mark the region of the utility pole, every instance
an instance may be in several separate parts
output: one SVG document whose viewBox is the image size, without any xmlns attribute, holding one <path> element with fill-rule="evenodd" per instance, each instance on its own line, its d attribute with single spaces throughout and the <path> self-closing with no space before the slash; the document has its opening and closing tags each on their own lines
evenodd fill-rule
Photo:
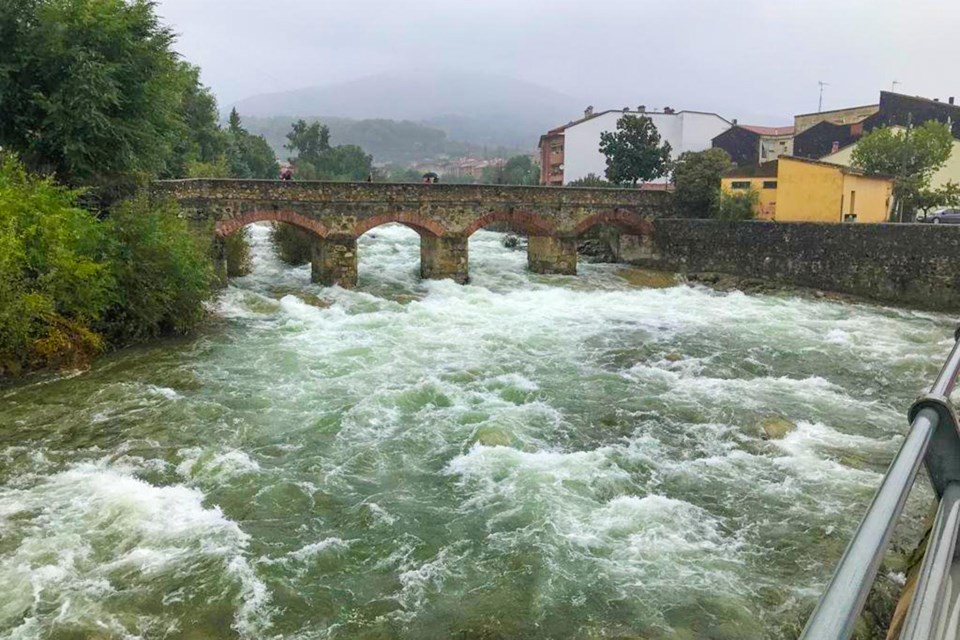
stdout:
<svg viewBox="0 0 960 640">
<path fill-rule="evenodd" d="M 819 86 L 820 88 L 819 92 L 818 113 L 822 112 L 823 90 L 824 86 L 829 86 L 828 82 L 818 81 Z"/>
</svg>

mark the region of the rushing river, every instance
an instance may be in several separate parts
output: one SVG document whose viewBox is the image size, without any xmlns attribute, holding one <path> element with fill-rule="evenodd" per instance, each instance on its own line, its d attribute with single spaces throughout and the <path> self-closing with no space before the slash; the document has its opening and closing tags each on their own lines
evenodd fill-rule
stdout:
<svg viewBox="0 0 960 640">
<path fill-rule="evenodd" d="M 199 337 L 110 354 L 85 373 L 37 377 L 0 391 L 0 638 L 292 638 L 516 639 L 523 638 L 789 638 L 818 595 L 901 440 L 908 402 L 932 380 L 951 343 L 948 317 L 784 295 L 756 296 L 685 286 L 649 290 L 630 285 L 615 265 L 582 265 L 579 278 L 526 274 L 524 253 L 503 248 L 498 234 L 481 231 L 470 240 L 472 285 L 418 281 L 418 236 L 404 227 L 380 227 L 360 240 L 360 286 L 354 292 L 311 285 L 308 267 L 285 269 L 270 251 L 267 227 L 252 227 L 255 271 L 231 283 L 214 308 L 216 317 Z M 782 439 L 763 440 L 760 424 L 777 416 L 798 425 Z M 922 486 L 908 508 L 914 516 L 924 511 L 930 491 Z"/>
</svg>

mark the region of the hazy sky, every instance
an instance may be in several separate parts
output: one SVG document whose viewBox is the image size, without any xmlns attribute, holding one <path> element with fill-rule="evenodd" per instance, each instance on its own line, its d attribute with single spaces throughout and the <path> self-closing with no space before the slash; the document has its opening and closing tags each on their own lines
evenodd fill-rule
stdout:
<svg viewBox="0 0 960 640">
<path fill-rule="evenodd" d="M 831 83 L 824 91 L 824 109 L 876 102 L 879 91 L 898 81 L 897 91 L 930 97 L 960 96 L 960 52 L 955 35 L 960 24 L 960 1 L 948 0 L 606 0 L 159 0 L 159 13 L 180 35 L 177 48 L 186 58 L 202 67 L 203 77 L 224 104 L 254 94 L 347 80 L 393 70 L 432 66 L 507 75 L 547 86 L 602 109 L 641 105 L 707 110 L 761 124 L 787 124 L 791 115 L 817 110 L 818 79 Z"/>
</svg>

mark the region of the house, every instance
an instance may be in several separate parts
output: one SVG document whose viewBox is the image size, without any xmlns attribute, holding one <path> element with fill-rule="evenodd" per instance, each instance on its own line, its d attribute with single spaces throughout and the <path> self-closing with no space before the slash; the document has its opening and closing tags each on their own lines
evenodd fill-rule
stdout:
<svg viewBox="0 0 960 640">
<path fill-rule="evenodd" d="M 873 223 L 888 221 L 892 198 L 893 180 L 885 176 L 869 175 L 859 170 L 836 164 L 783 155 L 777 160 L 748 167 L 738 167 L 726 173 L 721 180 L 721 188 L 728 193 L 737 193 L 753 189 L 761 196 L 754 213 L 758 219 L 780 222 Z"/>
<path fill-rule="evenodd" d="M 712 139 L 730 127 L 731 123 L 717 114 L 695 111 L 677 111 L 667 106 L 661 111 L 649 111 L 642 105 L 636 109 L 610 110 L 594 113 L 592 106 L 586 110 L 583 118 L 550 130 L 540 140 L 541 184 L 565 185 L 591 174 L 603 176 L 606 169 L 606 158 L 599 150 L 601 133 L 615 131 L 619 119 L 625 115 L 642 115 L 651 119 L 663 141 L 669 142 L 672 148 L 671 157 L 675 158 L 685 151 L 699 151 L 710 148 Z"/>
<path fill-rule="evenodd" d="M 951 154 L 945 164 L 931 176 L 930 187 L 934 189 L 942 188 L 949 182 L 960 184 L 960 140 L 954 137 Z M 851 167 L 853 154 L 859 143 L 859 138 L 852 141 L 819 159 L 824 162 Z M 904 127 L 894 126 L 893 130 L 904 131 Z"/>
<path fill-rule="evenodd" d="M 540 152 L 540 185 L 563 186 L 564 154 L 564 126 L 553 129 L 541 136 L 538 147 Z"/>
<path fill-rule="evenodd" d="M 946 103 L 921 97 L 911 96 L 882 91 L 879 104 L 816 114 L 806 114 L 795 117 L 794 156 L 819 159 L 851 145 L 865 133 L 882 126 L 898 126 L 919 125 L 931 120 L 950 124 L 955 138 L 960 139 L 960 106 L 954 104 L 954 98 L 950 97 Z"/>
<path fill-rule="evenodd" d="M 725 150 L 737 166 L 748 166 L 773 160 L 783 155 L 792 155 L 794 126 L 775 127 L 748 125 L 739 125 L 734 119 L 733 126 L 712 139 L 712 147 Z"/>
</svg>

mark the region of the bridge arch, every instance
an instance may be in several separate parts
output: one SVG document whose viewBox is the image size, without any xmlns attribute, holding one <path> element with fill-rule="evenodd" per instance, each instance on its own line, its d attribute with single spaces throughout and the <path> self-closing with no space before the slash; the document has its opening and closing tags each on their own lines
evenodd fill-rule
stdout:
<svg viewBox="0 0 960 640">
<path fill-rule="evenodd" d="M 214 224 L 216 237 L 223 238 L 228 236 L 245 226 L 256 222 L 267 221 L 274 221 L 287 223 L 304 229 L 322 238 L 327 236 L 328 231 L 325 225 L 318 221 L 294 211 L 286 210 L 257 210 L 244 213 L 238 216 L 218 221 Z"/>
<path fill-rule="evenodd" d="M 556 227 L 552 222 L 541 216 L 527 211 L 511 210 L 498 210 L 490 211 L 478 217 L 465 228 L 462 235 L 467 238 L 480 229 L 497 222 L 508 222 L 518 228 L 522 229 L 530 235 L 555 235 Z"/>
<path fill-rule="evenodd" d="M 597 224 L 605 224 L 615 227 L 621 231 L 630 235 L 649 236 L 653 234 L 653 224 L 638 213 L 625 209 L 615 209 L 613 210 L 601 211 L 587 217 L 576 226 L 574 233 L 577 236 L 581 235 Z"/>
<path fill-rule="evenodd" d="M 375 215 L 358 221 L 352 228 L 352 234 L 354 238 L 358 238 L 368 231 L 383 224 L 394 223 L 401 224 L 414 230 L 422 237 L 426 236 L 435 237 L 443 237 L 447 235 L 447 230 L 441 223 L 411 212 L 398 211 L 398 212 Z"/>
</svg>

